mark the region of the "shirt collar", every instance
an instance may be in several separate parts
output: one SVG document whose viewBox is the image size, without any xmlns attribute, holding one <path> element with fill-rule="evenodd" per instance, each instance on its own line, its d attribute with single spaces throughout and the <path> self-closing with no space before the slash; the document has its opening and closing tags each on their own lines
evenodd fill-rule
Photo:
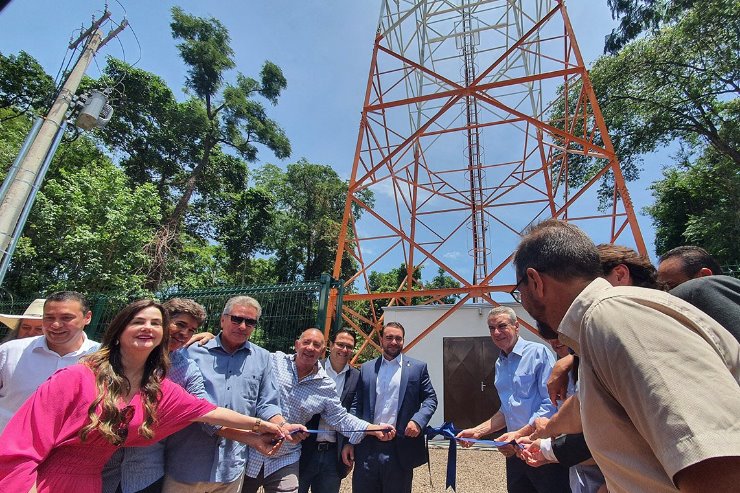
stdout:
<svg viewBox="0 0 740 493">
<path fill-rule="evenodd" d="M 517 335 L 517 341 L 508 355 L 501 351 L 500 350 L 500 355 L 505 358 L 511 355 L 511 354 L 515 354 L 519 356 L 523 356 L 523 350 L 526 343 L 521 336 Z"/>
<path fill-rule="evenodd" d="M 594 280 L 585 287 L 572 303 L 558 327 L 559 339 L 573 350 L 576 354 L 580 354 L 580 333 L 583 319 L 587 311 L 596 300 L 602 295 L 605 290 L 612 288 L 612 285 L 606 280 L 599 277 Z"/>
<path fill-rule="evenodd" d="M 316 371 L 310 374 L 303 378 L 303 380 L 309 379 L 322 378 L 328 376 L 323 366 L 317 360 L 316 367 Z M 294 374 L 297 380 L 300 380 L 298 375 L 298 371 L 295 362 L 296 354 L 292 354 L 287 357 L 291 363 L 291 367 Z"/>
<path fill-rule="evenodd" d="M 395 364 L 402 367 L 402 363 L 403 353 L 400 353 L 397 357 L 391 360 L 387 360 L 384 356 L 381 355 L 382 366 L 383 365 L 388 365 Z"/>
<path fill-rule="evenodd" d="M 334 377 L 339 376 L 349 371 L 349 364 L 345 364 L 344 368 L 339 372 L 335 372 L 331 363 L 330 358 L 327 357 L 324 361 L 322 366 L 326 372 L 329 376 Z"/>
<path fill-rule="evenodd" d="M 43 335 L 39 336 L 35 336 L 31 344 L 33 350 L 39 348 L 49 352 L 57 353 L 49 348 L 47 338 Z M 67 354 L 69 355 L 73 355 L 80 352 L 84 352 L 88 350 L 87 346 L 88 344 L 88 338 L 84 330 L 82 333 L 83 339 L 82 343 L 79 349 Z"/>
</svg>

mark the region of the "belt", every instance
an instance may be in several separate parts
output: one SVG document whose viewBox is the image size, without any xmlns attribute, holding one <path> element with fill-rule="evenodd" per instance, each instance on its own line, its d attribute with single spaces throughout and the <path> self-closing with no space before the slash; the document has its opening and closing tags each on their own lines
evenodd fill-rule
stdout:
<svg viewBox="0 0 740 493">
<path fill-rule="evenodd" d="M 319 451 L 326 451 L 334 448 L 338 445 L 334 442 L 316 442 L 318 452 Z"/>
</svg>

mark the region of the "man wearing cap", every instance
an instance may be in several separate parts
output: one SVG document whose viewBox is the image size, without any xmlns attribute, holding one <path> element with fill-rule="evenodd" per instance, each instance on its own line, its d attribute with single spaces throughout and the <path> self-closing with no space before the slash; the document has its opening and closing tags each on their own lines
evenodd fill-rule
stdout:
<svg viewBox="0 0 740 493">
<path fill-rule="evenodd" d="M 13 415 L 24 402 L 43 382 L 57 370 L 77 363 L 79 358 L 98 349 L 99 344 L 87 338 L 83 328 L 90 323 L 92 314 L 87 301 L 82 294 L 70 290 L 51 294 L 44 303 L 42 324 L 43 336 L 14 340 L 0 346 L 0 434 Z"/>
<path fill-rule="evenodd" d="M 36 299 L 30 304 L 22 315 L 0 314 L 0 321 L 8 327 L 10 331 L 3 340 L 2 343 L 16 339 L 20 339 L 42 335 L 42 320 L 44 299 Z"/>
</svg>

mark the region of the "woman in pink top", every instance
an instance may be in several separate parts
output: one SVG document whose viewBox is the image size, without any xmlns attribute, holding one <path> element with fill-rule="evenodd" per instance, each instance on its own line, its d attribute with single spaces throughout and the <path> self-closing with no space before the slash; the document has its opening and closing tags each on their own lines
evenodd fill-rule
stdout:
<svg viewBox="0 0 740 493">
<path fill-rule="evenodd" d="M 177 385 L 164 378 L 169 362 L 167 351 L 169 332 L 162 329 L 168 326 L 166 313 L 160 305 L 150 300 L 141 300 L 130 304 L 120 312 L 110 324 L 99 351 L 91 355 L 80 364 L 57 371 L 28 399 L 11 420 L 0 437 L 0 491 L 26 493 L 36 485 L 38 492 L 100 493 L 102 468 L 118 446 L 148 446 L 196 421 L 282 436 L 279 426 L 221 408 L 190 395 Z"/>
</svg>

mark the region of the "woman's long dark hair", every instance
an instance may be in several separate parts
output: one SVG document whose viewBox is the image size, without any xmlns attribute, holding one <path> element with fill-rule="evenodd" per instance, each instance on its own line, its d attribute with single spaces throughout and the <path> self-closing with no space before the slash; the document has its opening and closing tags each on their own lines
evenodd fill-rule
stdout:
<svg viewBox="0 0 740 493">
<path fill-rule="evenodd" d="M 119 409 L 119 400 L 128 394 L 132 386 L 124 374 L 119 340 L 122 332 L 141 310 L 151 307 L 157 308 L 162 315 L 163 335 L 161 343 L 153 349 L 146 362 L 140 390 L 144 411 L 144 420 L 138 431 L 141 436 L 150 439 L 154 436 L 153 427 L 156 422 L 156 412 L 158 403 L 161 398 L 160 384 L 170 366 L 168 347 L 169 337 L 169 322 L 166 310 L 158 303 L 149 299 L 143 299 L 131 303 L 119 312 L 108 327 L 99 350 L 84 359 L 83 363 L 90 367 L 96 377 L 97 396 L 88 409 L 89 422 L 80 432 L 81 440 L 85 440 L 91 431 L 96 429 L 112 444 L 121 445 L 125 440 L 131 414 L 124 409 Z M 96 412 L 100 406 L 101 413 Z"/>
</svg>

